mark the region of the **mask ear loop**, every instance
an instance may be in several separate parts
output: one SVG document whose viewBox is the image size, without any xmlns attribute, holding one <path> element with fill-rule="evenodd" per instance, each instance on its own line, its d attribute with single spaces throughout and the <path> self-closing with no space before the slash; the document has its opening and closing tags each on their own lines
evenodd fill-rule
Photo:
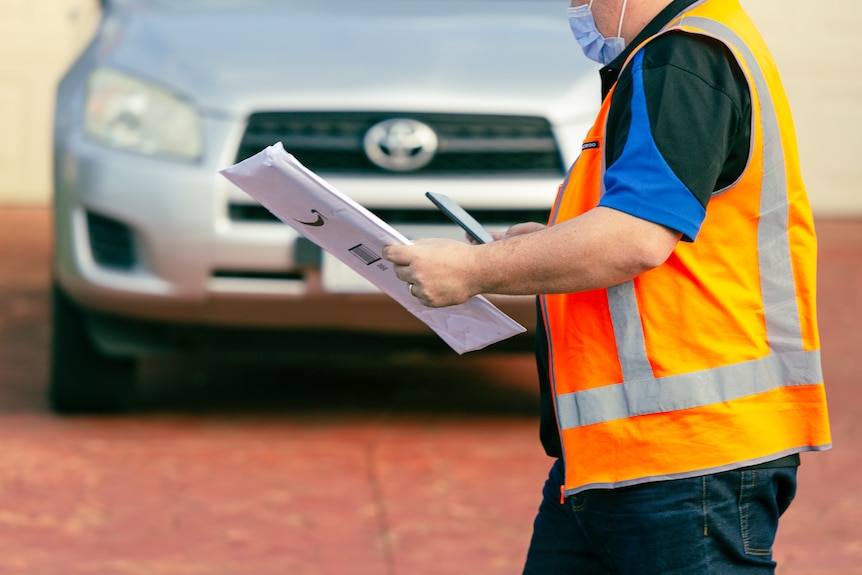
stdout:
<svg viewBox="0 0 862 575">
<path fill-rule="evenodd" d="M 623 4 L 619 23 L 618 32 L 617 36 L 621 38 L 621 34 L 622 28 L 624 15 L 626 10 L 627 2 L 627 0 L 623 0 Z M 591 2 L 592 4 L 592 0 L 590 0 Z"/>
<path fill-rule="evenodd" d="M 617 36 L 621 38 L 621 34 L 624 16 L 627 5 L 627 0 L 623 0 L 623 4 L 619 23 Z M 588 6 L 590 12 L 594 0 L 590 0 Z"/>
</svg>

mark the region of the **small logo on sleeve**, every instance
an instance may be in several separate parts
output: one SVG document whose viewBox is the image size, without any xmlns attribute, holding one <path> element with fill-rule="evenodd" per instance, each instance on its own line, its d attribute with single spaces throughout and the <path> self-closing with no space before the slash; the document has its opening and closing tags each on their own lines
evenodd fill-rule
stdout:
<svg viewBox="0 0 862 575">
<path fill-rule="evenodd" d="M 599 141 L 591 141 L 589 142 L 585 142 L 582 146 L 582 151 L 590 149 L 595 149 L 599 148 Z"/>
</svg>

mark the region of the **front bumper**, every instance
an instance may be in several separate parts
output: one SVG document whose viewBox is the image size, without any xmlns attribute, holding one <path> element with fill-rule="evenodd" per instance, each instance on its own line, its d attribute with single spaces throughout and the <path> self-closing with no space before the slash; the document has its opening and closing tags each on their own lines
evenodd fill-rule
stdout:
<svg viewBox="0 0 862 575">
<path fill-rule="evenodd" d="M 231 215 L 231 207 L 252 200 L 217 173 L 230 159 L 217 152 L 204 156 L 222 159 L 195 163 L 170 162 L 106 149 L 73 134 L 56 148 L 55 241 L 55 277 L 64 291 L 87 312 L 96 315 L 169 325 L 275 329 L 295 331 L 433 335 L 430 329 L 386 295 L 360 287 L 353 293 L 338 282 L 334 290 L 329 267 L 334 264 L 288 226 L 275 222 L 239 221 Z M 344 180 L 334 179 L 329 181 L 362 203 L 392 208 L 436 210 L 423 198 L 425 189 L 461 189 L 470 206 L 480 206 L 492 197 L 494 207 L 511 205 L 531 186 L 535 205 L 551 205 L 547 190 L 555 191 L 555 181 L 438 180 L 369 178 Z M 490 297 L 491 301 L 531 331 L 535 322 L 534 297 Z M 410 224 L 396 227 L 410 238 L 437 236 L 463 238 L 463 232 L 451 225 Z M 212 122 L 208 130 L 222 133 L 225 142 L 238 128 L 226 122 Z M 130 253 L 118 258 L 112 248 L 125 243 Z M 116 230 L 127 239 L 117 242 Z M 122 330 L 110 336 L 122 340 Z"/>
</svg>

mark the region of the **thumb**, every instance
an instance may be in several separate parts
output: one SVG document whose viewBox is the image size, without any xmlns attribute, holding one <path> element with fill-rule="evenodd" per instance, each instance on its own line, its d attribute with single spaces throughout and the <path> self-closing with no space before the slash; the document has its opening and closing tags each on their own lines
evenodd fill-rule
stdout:
<svg viewBox="0 0 862 575">
<path fill-rule="evenodd" d="M 383 247 L 382 256 L 383 258 L 392 263 L 400 265 L 407 265 L 410 260 L 410 246 L 404 245 L 388 245 Z"/>
</svg>

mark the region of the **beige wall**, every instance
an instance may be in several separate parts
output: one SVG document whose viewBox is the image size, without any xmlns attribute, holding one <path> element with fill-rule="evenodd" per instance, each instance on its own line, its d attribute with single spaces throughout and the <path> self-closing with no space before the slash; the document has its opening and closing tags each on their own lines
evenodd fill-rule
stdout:
<svg viewBox="0 0 862 575">
<path fill-rule="evenodd" d="M 828 10 L 809 0 L 741 0 L 770 44 L 783 75 L 797 124 L 803 168 L 814 208 L 819 215 L 862 215 L 862 194 L 855 192 L 862 173 L 862 158 L 856 158 L 854 141 L 862 134 L 862 77 L 857 55 L 862 53 L 862 35 L 856 29 L 862 22 L 862 4 L 854 0 L 829 0 Z M 0 205 L 47 204 L 50 200 L 50 146 L 53 91 L 60 72 L 81 48 L 94 29 L 98 16 L 98 0 L 0 0 Z"/>
<path fill-rule="evenodd" d="M 0 205 L 45 204 L 50 201 L 50 148 L 54 90 L 60 74 L 86 42 L 97 24 L 99 7 L 98 0 L 0 0 Z"/>
<path fill-rule="evenodd" d="M 821 3 L 808 0 L 742 0 L 743 5 L 758 25 L 771 48 L 783 78 L 793 111 L 798 134 L 802 166 L 812 204 L 818 215 L 835 216 L 847 215 L 862 216 L 862 195 L 858 189 L 862 180 L 862 158 L 855 142 L 862 136 L 862 67 L 859 58 L 862 53 L 862 4 L 856 0 L 829 0 Z"/>
</svg>

